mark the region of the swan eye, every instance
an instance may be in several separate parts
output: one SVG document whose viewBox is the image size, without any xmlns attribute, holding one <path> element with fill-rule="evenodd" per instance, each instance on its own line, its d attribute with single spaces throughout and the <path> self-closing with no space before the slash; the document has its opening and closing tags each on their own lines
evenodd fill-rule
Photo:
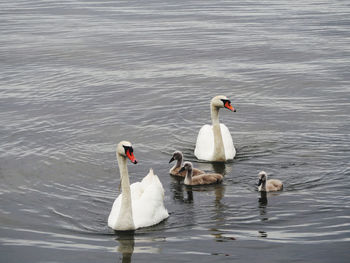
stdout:
<svg viewBox="0 0 350 263">
<path fill-rule="evenodd" d="M 225 106 L 226 102 L 227 103 L 231 104 L 231 101 L 230 100 L 222 99 L 221 100 Z"/>
<path fill-rule="evenodd" d="M 125 152 L 125 153 L 129 153 L 127 152 L 132 153 L 133 153 L 133 148 L 130 146 L 125 146 L 123 145 Z"/>
<path fill-rule="evenodd" d="M 231 101 L 230 100 L 222 99 L 221 100 L 223 103 L 225 108 L 226 108 L 234 112 L 236 112 L 236 109 L 232 107 L 234 106 L 231 105 Z"/>
</svg>

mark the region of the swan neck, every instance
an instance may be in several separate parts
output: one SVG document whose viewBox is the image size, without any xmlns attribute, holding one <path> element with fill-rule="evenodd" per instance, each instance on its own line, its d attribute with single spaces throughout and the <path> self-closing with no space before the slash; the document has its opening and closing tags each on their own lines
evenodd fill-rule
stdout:
<svg viewBox="0 0 350 263">
<path fill-rule="evenodd" d="M 213 161 L 226 161 L 225 155 L 225 151 L 223 141 L 220 125 L 219 118 L 219 108 L 212 105 L 211 106 L 211 115 L 213 127 L 214 141 L 214 146 Z"/>
<path fill-rule="evenodd" d="M 170 174 L 173 174 L 177 172 L 174 170 L 178 169 L 179 170 L 182 164 L 182 156 L 180 159 L 176 160 L 176 162 L 174 166 L 169 170 Z"/>
<path fill-rule="evenodd" d="M 128 173 L 127 162 L 126 158 L 124 156 L 118 155 L 117 160 L 118 160 L 118 164 L 120 172 L 121 180 L 122 192 L 130 192 L 130 185 Z"/>
<path fill-rule="evenodd" d="M 132 205 L 131 194 L 129 178 L 127 165 L 127 161 L 126 157 L 123 156 L 118 154 L 117 157 L 120 172 L 121 180 L 121 185 L 122 195 L 121 206 L 118 221 L 118 222 L 122 225 L 118 227 L 121 229 L 125 228 L 128 229 L 134 229 L 134 226 L 132 210 Z"/>
<path fill-rule="evenodd" d="M 187 172 L 186 177 L 184 183 L 188 185 L 192 184 L 192 177 L 193 171 L 192 169 L 188 169 Z"/>
<path fill-rule="evenodd" d="M 177 161 L 176 159 L 176 163 L 173 168 L 173 169 L 178 168 L 180 168 L 181 167 L 183 158 L 181 156 Z"/>
<path fill-rule="evenodd" d="M 211 118 L 213 127 L 215 125 L 220 125 L 219 118 L 219 109 L 221 109 L 217 107 L 212 105 L 211 103 Z"/>
</svg>

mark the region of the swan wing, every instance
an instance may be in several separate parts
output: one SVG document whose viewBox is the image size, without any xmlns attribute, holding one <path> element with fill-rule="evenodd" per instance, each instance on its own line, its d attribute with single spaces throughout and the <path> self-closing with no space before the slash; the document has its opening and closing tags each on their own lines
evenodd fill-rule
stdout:
<svg viewBox="0 0 350 263">
<path fill-rule="evenodd" d="M 130 186 L 132 202 L 133 221 L 136 229 L 141 227 L 145 227 L 157 224 L 169 216 L 168 212 L 164 205 L 164 189 L 158 177 L 159 176 L 154 175 L 152 168 L 148 175 L 144 177 L 142 181 L 134 183 Z M 119 216 L 121 205 L 122 194 L 120 194 L 115 200 L 113 204 L 112 209 L 108 218 L 108 224 L 111 228 L 115 228 Z"/>
<path fill-rule="evenodd" d="M 112 207 L 111 211 L 108 218 L 108 226 L 114 229 L 118 219 L 119 215 L 119 213 L 121 205 L 121 200 L 122 194 L 119 194 L 119 195 L 115 200 Z"/>
<path fill-rule="evenodd" d="M 201 160 L 211 160 L 213 156 L 214 148 L 214 136 L 213 132 L 212 125 L 204 125 L 200 130 L 197 137 L 196 145 L 194 153 L 197 158 Z"/>
<path fill-rule="evenodd" d="M 152 168 L 149 174 L 143 179 L 141 183 L 143 190 L 142 194 L 137 200 L 133 198 L 133 215 L 134 223 L 136 228 L 145 227 L 157 224 L 169 216 L 168 212 L 164 205 L 164 189 L 158 177 L 159 176 L 154 175 Z"/>
<path fill-rule="evenodd" d="M 121 208 L 121 204 L 122 194 L 119 194 L 119 195 L 115 200 L 112 207 L 111 211 L 108 218 L 108 226 L 112 228 L 115 228 L 115 226 L 119 217 L 120 210 Z M 144 191 L 141 183 L 140 182 L 136 182 L 130 185 L 130 186 L 132 202 L 136 202 L 134 201 L 140 199 Z"/>
<path fill-rule="evenodd" d="M 224 124 L 220 124 L 220 127 L 223 141 L 225 152 L 226 161 L 234 158 L 236 154 L 236 151 L 233 142 L 232 137 L 228 128 Z"/>
<path fill-rule="evenodd" d="M 142 187 L 146 188 L 148 185 L 152 184 L 154 180 L 154 176 L 155 176 L 152 168 L 151 168 L 148 174 L 143 178 L 141 182 L 142 186 Z"/>
</svg>

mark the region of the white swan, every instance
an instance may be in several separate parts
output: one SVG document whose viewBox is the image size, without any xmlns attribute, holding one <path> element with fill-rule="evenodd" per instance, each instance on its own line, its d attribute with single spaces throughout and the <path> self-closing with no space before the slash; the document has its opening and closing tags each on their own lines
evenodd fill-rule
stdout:
<svg viewBox="0 0 350 263">
<path fill-rule="evenodd" d="M 267 173 L 263 171 L 262 170 L 259 174 L 258 191 L 263 192 L 267 192 L 278 191 L 283 190 L 283 184 L 280 180 L 276 179 L 273 179 L 267 180 Z"/>
<path fill-rule="evenodd" d="M 226 108 L 232 111 L 236 111 L 232 106 L 230 100 L 225 96 L 220 95 L 215 97 L 211 101 L 211 113 L 212 125 L 204 125 L 200 130 L 197 138 L 196 145 L 194 153 L 197 158 L 201 160 L 212 161 L 224 161 L 233 159 L 236 153 L 233 143 L 231 135 L 228 129 L 224 124 L 220 124 L 219 119 L 219 108 Z"/>
<path fill-rule="evenodd" d="M 223 181 L 223 177 L 221 174 L 213 173 L 208 174 L 206 173 L 198 175 L 194 177 L 192 176 L 193 174 L 193 170 L 192 163 L 190 162 L 184 162 L 184 166 L 181 168 L 179 172 L 181 172 L 186 171 L 187 173 L 184 182 L 185 185 L 190 185 L 194 186 L 199 185 L 206 185 L 211 184 L 220 183 Z"/>
<path fill-rule="evenodd" d="M 169 163 L 173 162 L 175 160 L 177 161 L 175 165 L 170 169 L 169 173 L 174 176 L 183 177 L 183 179 L 186 175 L 186 171 L 181 172 L 181 173 L 179 172 L 182 166 L 183 156 L 182 152 L 180 151 L 175 151 L 173 154 L 172 158 L 170 159 Z M 193 176 L 196 176 L 205 172 L 199 169 L 194 168 L 192 169 L 193 173 Z"/>
<path fill-rule="evenodd" d="M 120 172 L 122 193 L 118 196 L 114 202 L 112 209 L 108 218 L 108 226 L 116 230 L 134 230 L 143 227 L 151 226 L 157 224 L 168 217 L 169 215 L 164 205 L 164 189 L 158 177 L 154 174 L 152 168 L 146 177 L 145 176 L 141 182 L 137 182 L 130 185 L 127 166 L 127 156 L 134 164 L 138 163 L 133 154 L 133 149 L 131 143 L 126 141 L 123 141 L 118 144 L 116 153 Z"/>
</svg>

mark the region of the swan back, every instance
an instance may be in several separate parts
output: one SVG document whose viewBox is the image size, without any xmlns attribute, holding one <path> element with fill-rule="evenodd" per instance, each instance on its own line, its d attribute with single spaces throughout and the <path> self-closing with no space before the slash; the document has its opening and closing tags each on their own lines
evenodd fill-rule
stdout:
<svg viewBox="0 0 350 263">
<path fill-rule="evenodd" d="M 204 185 L 220 183 L 223 181 L 223 177 L 221 174 L 213 173 L 209 173 L 207 174 L 203 174 L 192 178 L 192 179 L 191 185 Z"/>
<path fill-rule="evenodd" d="M 154 174 L 151 168 L 150 171 L 146 177 L 144 177 L 139 186 L 138 195 L 133 198 L 133 211 L 135 227 L 138 228 L 145 227 L 157 224 L 168 217 L 169 215 L 167 210 L 164 206 L 164 189 L 157 175 Z"/>
<path fill-rule="evenodd" d="M 181 171 L 180 173 L 181 167 L 179 167 L 177 168 L 171 169 L 170 174 L 174 176 L 182 177 L 183 178 L 185 177 L 187 173 L 186 171 Z M 199 175 L 205 173 L 205 172 L 199 169 L 195 168 L 193 168 L 193 175 L 194 177 Z"/>
</svg>

